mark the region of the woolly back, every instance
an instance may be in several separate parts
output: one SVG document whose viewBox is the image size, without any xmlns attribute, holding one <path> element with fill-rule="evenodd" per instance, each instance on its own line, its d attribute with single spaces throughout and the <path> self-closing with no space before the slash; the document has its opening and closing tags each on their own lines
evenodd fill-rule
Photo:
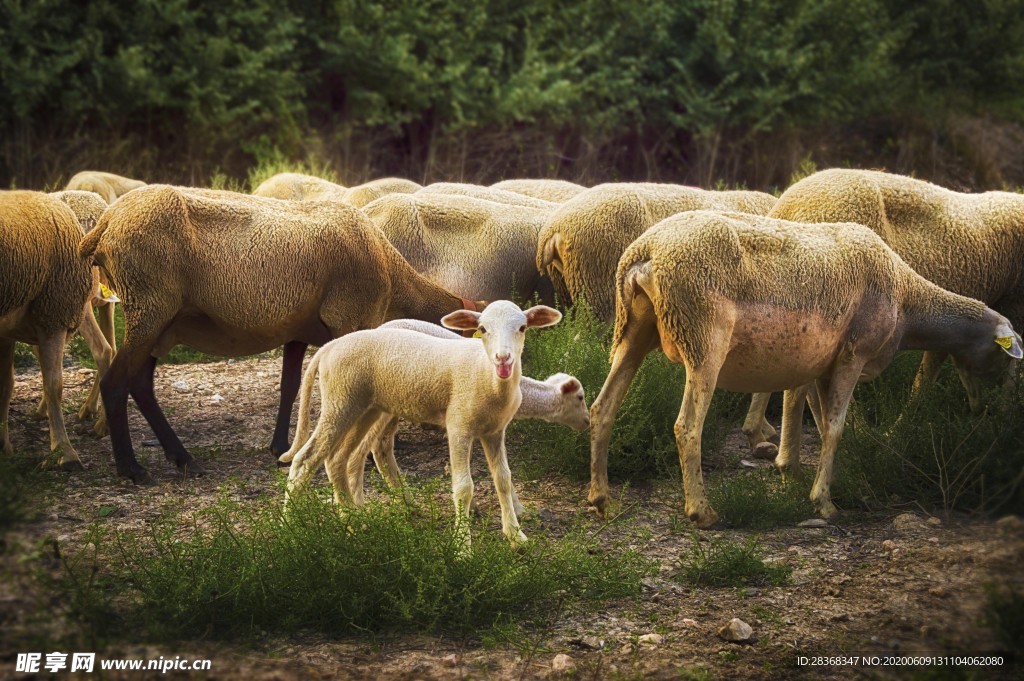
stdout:
<svg viewBox="0 0 1024 681">
<path fill-rule="evenodd" d="M 298 201 L 320 199 L 330 199 L 341 200 L 347 188 L 318 177 L 297 173 L 280 173 L 270 177 L 259 185 L 251 194 L 258 196 L 287 200 Z"/>
<path fill-rule="evenodd" d="M 62 201 L 71 208 L 85 233 L 89 233 L 96 225 L 108 205 L 96 192 L 77 190 L 65 190 L 58 192 L 51 193 L 52 196 Z"/>
<path fill-rule="evenodd" d="M 814 313 L 829 321 L 838 322 L 866 295 L 901 302 L 908 288 L 926 284 L 870 229 L 851 223 L 818 224 L 812 230 L 803 224 L 740 213 L 693 211 L 666 219 L 639 238 L 624 252 L 616 273 L 617 309 L 614 343 L 620 342 L 627 314 L 626 304 L 635 275 L 642 272 L 649 283 L 645 289 L 668 336 L 696 364 L 705 358 L 716 311 L 714 299 L 719 297 L 734 301 L 780 307 L 787 310 Z"/>
<path fill-rule="evenodd" d="M 558 204 L 529 196 L 525 194 L 491 187 L 459 183 L 435 183 L 425 187 L 417 192 L 417 195 L 458 195 L 510 205 L 553 211 L 557 208 Z"/>
<path fill-rule="evenodd" d="M 388 177 L 374 180 L 348 189 L 342 198 L 345 202 L 357 208 L 362 208 L 381 197 L 390 194 L 412 194 L 423 187 L 419 184 L 413 181 L 401 178 Z"/>
<path fill-rule="evenodd" d="M 564 180 L 544 179 L 514 179 L 499 182 L 491 185 L 491 189 L 499 189 L 519 193 L 539 199 L 556 203 L 564 203 L 586 190 L 584 186 Z"/>
<path fill-rule="evenodd" d="M 66 204 L 44 193 L 28 191 L 0 191 L 0 317 L 27 305 L 31 324 L 46 333 L 75 328 L 80 322 L 85 303 L 92 290 L 92 272 L 89 260 L 78 255 L 78 246 L 84 234 L 74 214 Z"/>
</svg>

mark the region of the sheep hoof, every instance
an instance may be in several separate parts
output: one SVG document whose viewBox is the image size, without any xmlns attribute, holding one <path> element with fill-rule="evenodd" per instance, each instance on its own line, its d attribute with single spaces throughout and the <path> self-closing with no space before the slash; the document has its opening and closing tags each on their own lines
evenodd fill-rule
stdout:
<svg viewBox="0 0 1024 681">
<path fill-rule="evenodd" d="M 64 472 L 75 473 L 80 472 L 84 472 L 85 468 L 79 459 L 69 459 L 64 461 L 59 462 L 59 469 Z"/>
<path fill-rule="evenodd" d="M 132 481 L 135 485 L 142 486 L 147 486 L 154 485 L 155 481 L 148 471 L 148 470 L 140 466 L 133 467 L 126 472 L 118 471 L 118 475 L 126 478 Z"/>
<path fill-rule="evenodd" d="M 284 461 L 279 458 L 276 458 L 275 463 L 277 468 L 288 469 L 291 467 L 291 460 Z"/>
<path fill-rule="evenodd" d="M 101 438 L 106 437 L 109 433 L 109 428 L 105 420 L 101 420 L 96 422 L 93 428 L 93 432 L 96 436 Z"/>
<path fill-rule="evenodd" d="M 606 515 L 609 504 L 609 500 L 606 494 L 598 494 L 588 499 L 588 506 L 597 514 L 599 518 L 604 519 Z"/>
<path fill-rule="evenodd" d="M 177 464 L 178 469 L 182 472 L 184 477 L 201 477 L 206 475 L 207 471 L 203 465 L 198 461 L 193 459 Z"/>
<path fill-rule="evenodd" d="M 715 526 L 718 522 L 719 518 L 717 513 L 712 508 L 708 507 L 703 511 L 696 511 L 688 514 L 689 519 L 696 525 L 698 529 L 709 529 Z"/>
<path fill-rule="evenodd" d="M 829 519 L 835 516 L 838 512 L 837 507 L 830 501 L 826 501 L 819 504 L 819 515 L 825 519 Z"/>
</svg>

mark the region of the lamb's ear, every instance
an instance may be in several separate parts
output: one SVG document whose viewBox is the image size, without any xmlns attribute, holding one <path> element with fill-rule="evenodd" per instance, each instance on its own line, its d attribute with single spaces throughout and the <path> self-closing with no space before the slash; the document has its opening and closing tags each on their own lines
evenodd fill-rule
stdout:
<svg viewBox="0 0 1024 681">
<path fill-rule="evenodd" d="M 544 305 L 537 305 L 526 310 L 525 313 L 527 320 L 527 326 L 533 328 L 541 328 L 551 326 L 561 321 L 562 315 L 559 311 Z"/>
<path fill-rule="evenodd" d="M 995 337 L 995 341 L 1003 350 L 1007 354 L 1011 357 L 1018 360 L 1024 358 L 1024 349 L 1022 349 L 1021 340 L 1019 336 L 1015 333 L 1010 333 L 1012 335 Z"/>
<path fill-rule="evenodd" d="M 560 385 L 562 386 L 560 388 L 562 394 L 571 394 L 575 393 L 580 390 L 582 386 L 576 378 L 571 378 Z"/>
<path fill-rule="evenodd" d="M 447 315 L 441 319 L 441 324 L 449 329 L 466 331 L 475 330 L 478 326 L 480 317 L 480 313 L 468 310 L 457 310 Z"/>
</svg>

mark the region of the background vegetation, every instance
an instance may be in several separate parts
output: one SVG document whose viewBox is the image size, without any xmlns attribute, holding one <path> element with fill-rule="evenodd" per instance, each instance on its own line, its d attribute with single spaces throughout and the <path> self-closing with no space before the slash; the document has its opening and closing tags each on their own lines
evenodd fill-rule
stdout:
<svg viewBox="0 0 1024 681">
<path fill-rule="evenodd" d="M 957 185 L 989 188 L 1024 183 L 1024 148 L 1024 16 L 1018 0 L 925 0 L 672 0 L 565 0 L 489 0 L 470 4 L 445 0 L 273 0 L 139 0 L 129 9 L 114 1 L 3 0 L 0 14 L 0 185 L 40 188 L 91 167 L 151 180 L 206 185 L 215 174 L 240 180 L 253 163 L 279 157 L 332 169 L 345 184 L 393 173 L 419 180 L 462 179 L 483 183 L 511 176 L 556 176 L 588 182 L 615 179 L 656 179 L 707 185 L 719 180 L 761 188 L 784 186 L 801 161 L 883 167 Z"/>
</svg>

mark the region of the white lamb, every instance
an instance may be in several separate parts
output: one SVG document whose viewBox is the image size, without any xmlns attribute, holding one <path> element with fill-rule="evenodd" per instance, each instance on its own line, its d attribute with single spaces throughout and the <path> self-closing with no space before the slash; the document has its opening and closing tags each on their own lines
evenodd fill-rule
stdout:
<svg viewBox="0 0 1024 681">
<path fill-rule="evenodd" d="M 542 381 L 523 375 L 520 382 L 522 401 L 513 419 L 535 419 L 561 424 L 578 431 L 587 430 L 590 420 L 583 387 L 576 378 L 564 373 L 557 373 Z M 401 471 L 394 456 L 394 441 L 400 419 L 390 414 L 383 414 L 365 436 L 355 456 L 350 456 L 347 473 L 354 504 L 361 505 L 364 501 L 365 458 L 372 453 L 378 471 L 390 487 L 395 488 L 402 486 Z M 381 329 L 405 329 L 444 339 L 454 343 L 481 344 L 478 339 L 467 339 L 436 324 L 412 319 L 401 319 L 382 324 Z M 522 515 L 524 510 L 513 488 L 513 503 L 517 515 Z M 286 453 L 278 459 L 283 463 L 291 462 L 290 453 Z M 299 433 L 303 440 L 309 435 Z M 308 414 L 308 410 L 302 410 L 299 414 Z"/>
<path fill-rule="evenodd" d="M 352 503 L 347 473 L 349 459 L 372 427 L 385 413 L 416 422 L 445 426 L 448 436 L 456 517 L 468 548 L 470 537 L 467 520 L 474 493 L 469 461 L 473 440 L 480 439 L 491 472 L 501 508 L 503 534 L 515 544 L 527 541 L 517 518 L 505 448 L 505 430 L 521 404 L 521 357 L 527 328 L 547 327 L 560 321 L 562 313 L 541 304 L 524 311 L 510 301 L 496 301 L 479 313 L 467 310 L 454 311 L 440 320 L 449 329 L 480 332 L 482 343 L 457 343 L 402 329 L 377 329 L 354 332 L 324 345 L 312 358 L 302 380 L 300 417 L 295 440 L 287 456 L 293 460 L 286 491 L 290 495 L 306 485 L 321 465 L 326 463 L 338 503 Z M 308 413 L 314 378 L 320 373 L 321 416 L 307 441 Z"/>
</svg>

